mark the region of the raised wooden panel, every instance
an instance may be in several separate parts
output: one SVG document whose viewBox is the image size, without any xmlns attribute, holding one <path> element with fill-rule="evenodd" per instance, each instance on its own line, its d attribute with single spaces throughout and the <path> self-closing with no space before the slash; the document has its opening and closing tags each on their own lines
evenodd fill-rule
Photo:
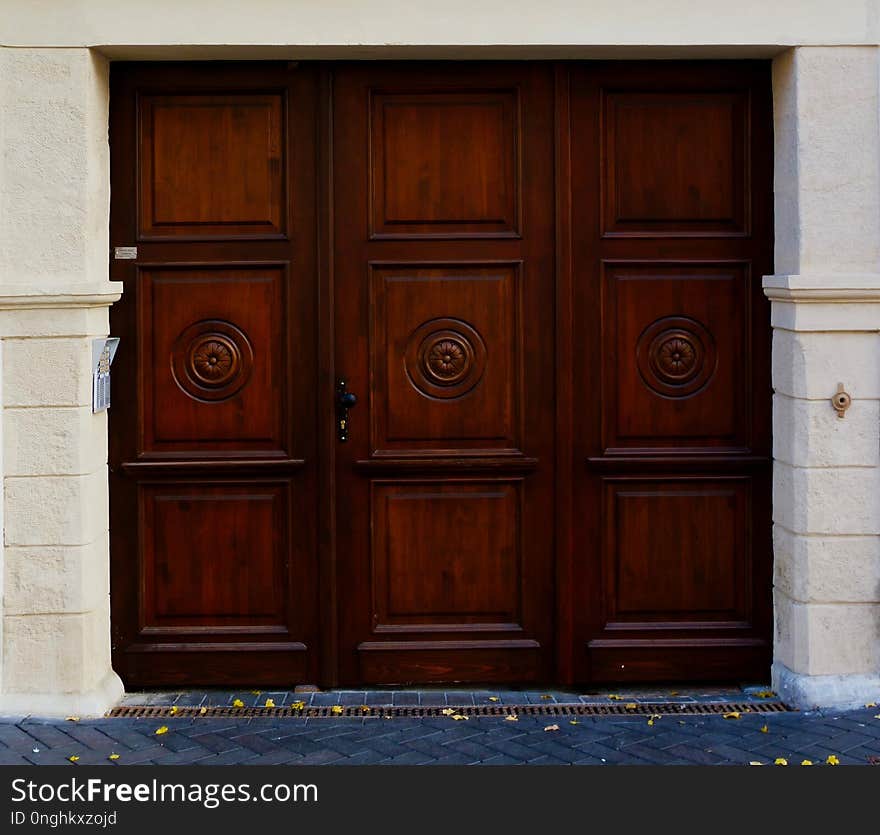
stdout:
<svg viewBox="0 0 880 835">
<path fill-rule="evenodd" d="M 750 443 L 749 431 L 751 362 L 749 265 L 745 262 L 671 263 L 613 262 L 603 263 L 602 358 L 603 389 L 606 393 L 603 414 L 603 433 L 605 450 L 744 450 Z"/>
<path fill-rule="evenodd" d="M 697 236 L 742 235 L 748 232 L 749 157 L 747 148 L 748 94 L 724 91 L 660 92 L 610 91 L 604 95 L 604 123 L 603 230 L 605 235 L 660 236 Z"/>
<path fill-rule="evenodd" d="M 429 451 L 434 453 L 481 449 L 512 449 L 517 447 L 519 403 L 519 263 L 479 264 L 436 265 L 372 265 L 371 304 L 372 447 L 377 452 Z"/>
<path fill-rule="evenodd" d="M 141 563 L 143 591 L 141 634 L 155 634 L 162 631 L 210 630 L 211 634 L 240 632 L 287 631 L 287 591 L 289 498 L 287 485 L 251 483 L 221 485 L 176 483 L 167 485 L 149 485 L 140 487 L 142 538 Z"/>
<path fill-rule="evenodd" d="M 750 618 L 751 560 L 750 478 L 678 478 L 673 480 L 655 479 L 608 479 L 604 481 L 604 513 L 603 562 L 606 627 L 624 627 L 636 630 L 662 627 L 715 627 L 720 622 L 746 627 Z"/>
<path fill-rule="evenodd" d="M 279 237 L 286 231 L 284 97 L 279 93 L 230 93 L 195 95 L 143 95 L 139 100 L 139 140 L 140 162 L 139 197 L 139 233 L 143 238 L 202 238 Z"/>
<path fill-rule="evenodd" d="M 371 492 L 372 516 L 372 542 L 373 624 L 375 632 L 464 631 L 520 629 L 522 581 L 521 508 L 520 480 L 505 480 L 455 482 L 426 480 L 398 482 L 373 481 Z"/>
<path fill-rule="evenodd" d="M 373 237 L 510 237 L 519 234 L 519 149 L 518 98 L 515 90 L 479 91 L 374 92 L 371 98 L 371 230 Z"/>
<path fill-rule="evenodd" d="M 285 306 L 287 273 L 286 264 L 228 266 L 146 266 L 138 272 L 141 326 L 140 373 L 144 401 L 143 418 L 143 451 L 164 453 L 187 451 L 200 454 L 261 450 L 281 452 L 284 448 L 285 393 L 288 389 Z"/>
</svg>

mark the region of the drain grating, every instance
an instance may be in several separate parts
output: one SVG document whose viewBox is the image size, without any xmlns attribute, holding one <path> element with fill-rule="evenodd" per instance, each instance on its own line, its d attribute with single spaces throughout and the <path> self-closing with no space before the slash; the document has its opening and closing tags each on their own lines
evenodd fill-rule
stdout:
<svg viewBox="0 0 880 835">
<path fill-rule="evenodd" d="M 789 712 L 790 708 L 778 701 L 760 702 L 666 703 L 590 704 L 545 704 L 454 706 L 305 706 L 301 708 L 286 706 L 277 707 L 183 706 L 118 706 L 105 715 L 114 718 L 178 718 L 193 717 L 216 718 L 330 718 L 349 717 L 372 718 L 429 718 L 447 716 L 450 709 L 457 715 L 472 717 L 504 717 L 509 715 L 543 717 L 657 715 L 717 715 L 729 713 L 754 713 L 763 714 Z"/>
</svg>

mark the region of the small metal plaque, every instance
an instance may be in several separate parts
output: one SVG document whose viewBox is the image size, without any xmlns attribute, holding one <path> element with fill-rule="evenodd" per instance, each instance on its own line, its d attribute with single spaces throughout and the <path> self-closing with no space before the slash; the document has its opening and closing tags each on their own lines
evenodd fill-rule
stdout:
<svg viewBox="0 0 880 835">
<path fill-rule="evenodd" d="M 110 368 L 119 343 L 119 338 L 110 337 L 105 339 L 101 338 L 93 340 L 92 362 L 93 370 L 93 397 L 92 410 L 94 414 L 108 409 L 111 403 Z"/>
<path fill-rule="evenodd" d="M 114 252 L 114 256 L 115 260 L 133 260 L 137 258 L 137 247 L 115 247 Z"/>
</svg>

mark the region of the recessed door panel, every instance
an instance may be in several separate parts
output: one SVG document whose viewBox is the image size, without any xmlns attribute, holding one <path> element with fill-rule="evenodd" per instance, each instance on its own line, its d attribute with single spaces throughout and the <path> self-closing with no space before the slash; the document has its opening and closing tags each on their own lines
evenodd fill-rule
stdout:
<svg viewBox="0 0 880 835">
<path fill-rule="evenodd" d="M 138 99 L 139 160 L 139 231 L 142 238 L 212 238 L 280 236 L 285 232 L 287 209 L 285 202 L 285 94 L 255 92 L 143 95 Z"/>
<path fill-rule="evenodd" d="M 519 106 L 517 90 L 451 90 L 392 92 L 371 88 L 370 163 L 372 237 L 381 238 L 511 237 L 519 234 L 519 144 Z"/>
<path fill-rule="evenodd" d="M 433 454 L 484 448 L 511 450 L 517 447 L 519 404 L 519 264 L 473 264 L 440 265 L 372 265 L 371 304 L 371 373 L 374 384 L 372 395 L 374 436 L 373 447 L 376 451 L 416 451 Z"/>
<path fill-rule="evenodd" d="M 220 264 L 208 266 L 144 267 L 139 273 L 139 293 L 141 300 L 141 384 L 144 395 L 144 452 L 226 450 L 269 450 L 285 452 L 284 420 L 288 374 L 287 341 L 287 293 L 288 269 L 286 264 L 228 266 Z"/>
</svg>

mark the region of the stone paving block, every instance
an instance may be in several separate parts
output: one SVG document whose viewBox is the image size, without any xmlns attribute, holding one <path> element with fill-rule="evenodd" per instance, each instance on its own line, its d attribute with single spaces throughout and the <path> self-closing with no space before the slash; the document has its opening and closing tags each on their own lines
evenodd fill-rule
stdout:
<svg viewBox="0 0 880 835">
<path fill-rule="evenodd" d="M 693 745 L 680 744 L 664 749 L 670 754 L 681 758 L 698 765 L 713 765 L 724 761 L 724 757 L 720 755 L 708 752 L 704 749 Z"/>
<path fill-rule="evenodd" d="M 498 754 L 493 757 L 482 761 L 481 765 L 518 765 L 522 763 L 518 760 L 503 754 Z"/>
<path fill-rule="evenodd" d="M 480 761 L 496 755 L 500 752 L 493 747 L 484 745 L 473 739 L 464 739 L 448 743 L 445 747 L 454 751 L 473 757 L 475 761 Z"/>
<path fill-rule="evenodd" d="M 296 765 L 317 765 L 337 762 L 344 759 L 343 755 L 331 750 L 326 749 L 304 755 L 304 756 L 296 761 Z"/>
<path fill-rule="evenodd" d="M 236 765 L 251 762 L 256 765 L 259 756 L 250 751 L 242 749 L 236 749 L 197 760 L 194 765 L 204 766 L 205 765 Z"/>
<path fill-rule="evenodd" d="M 435 759 L 417 751 L 408 751 L 393 757 L 380 760 L 379 765 L 420 765 L 432 763 Z"/>
<path fill-rule="evenodd" d="M 406 691 L 402 691 L 393 693 L 393 704 L 397 706 L 411 706 L 420 704 L 420 696 L 418 692 Z"/>
<path fill-rule="evenodd" d="M 240 746 L 259 754 L 271 753 L 279 750 L 283 750 L 283 746 L 269 739 L 264 735 L 251 732 L 231 737 L 231 740 Z"/>
<path fill-rule="evenodd" d="M 447 704 L 445 692 L 428 691 L 430 692 L 421 692 L 420 704 L 424 706 L 439 706 Z"/>
<path fill-rule="evenodd" d="M 215 732 L 207 732 L 191 738 L 197 745 L 214 753 L 219 754 L 233 750 L 239 747 L 233 739 Z M 161 744 L 170 750 L 169 745 L 170 739 L 163 738 Z"/>
<path fill-rule="evenodd" d="M 11 749 L 4 750 L 0 750 L 0 765 L 30 765 L 33 764 L 22 755 Z"/>
</svg>

